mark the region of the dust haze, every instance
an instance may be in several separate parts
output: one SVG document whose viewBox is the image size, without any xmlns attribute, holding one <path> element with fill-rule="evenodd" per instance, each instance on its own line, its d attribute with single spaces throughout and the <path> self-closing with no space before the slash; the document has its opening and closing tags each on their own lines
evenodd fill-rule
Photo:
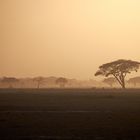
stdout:
<svg viewBox="0 0 140 140">
<path fill-rule="evenodd" d="M 0 33 L 0 74 L 1 76 L 18 77 L 18 78 L 25 77 L 30 77 L 43 76 L 47 77 L 51 76 L 72 78 L 76 78 L 82 80 L 87 80 L 94 77 L 94 75 L 99 65 L 119 59 L 123 59 L 140 60 L 140 43 L 139 39 L 140 33 L 140 1 L 136 0 L 109 0 L 105 1 L 101 0 L 100 1 L 96 0 L 58 0 L 16 0 L 1 0 L 0 3 L 1 8 Z M 139 72 L 130 76 L 139 76 Z"/>
<path fill-rule="evenodd" d="M 5 140 L 60 140 L 140 140 L 140 59 L 140 0 L 0 0 L 0 139 Z"/>
</svg>

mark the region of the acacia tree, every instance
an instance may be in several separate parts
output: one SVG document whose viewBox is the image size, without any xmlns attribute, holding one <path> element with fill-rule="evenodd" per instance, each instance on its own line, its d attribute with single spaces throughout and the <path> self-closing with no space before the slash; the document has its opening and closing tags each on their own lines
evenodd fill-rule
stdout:
<svg viewBox="0 0 140 140">
<path fill-rule="evenodd" d="M 102 81 L 107 84 L 111 87 L 113 87 L 113 85 L 116 81 L 117 80 L 113 77 L 108 77 L 110 78 L 106 78 Z"/>
<path fill-rule="evenodd" d="M 16 78 L 12 77 L 5 77 L 0 81 L 3 83 L 5 83 L 9 85 L 9 88 L 13 88 L 13 85 L 18 82 L 20 81 Z"/>
<path fill-rule="evenodd" d="M 56 80 L 56 84 L 59 84 L 60 87 L 64 88 L 65 86 L 68 81 L 66 78 L 61 77 Z"/>
<path fill-rule="evenodd" d="M 44 78 L 40 76 L 38 77 L 33 78 L 33 81 L 37 82 L 37 88 L 39 89 L 41 85 L 42 83 L 43 85 L 44 79 Z"/>
<path fill-rule="evenodd" d="M 139 70 L 140 64 L 140 63 L 135 61 L 121 59 L 116 61 L 115 61 L 101 65 L 99 68 L 99 69 L 95 74 L 95 76 L 101 75 L 106 77 L 110 76 L 114 76 L 121 86 L 123 88 L 125 88 L 125 79 L 126 75 L 131 73 L 133 71 L 137 72 L 138 68 Z"/>
</svg>

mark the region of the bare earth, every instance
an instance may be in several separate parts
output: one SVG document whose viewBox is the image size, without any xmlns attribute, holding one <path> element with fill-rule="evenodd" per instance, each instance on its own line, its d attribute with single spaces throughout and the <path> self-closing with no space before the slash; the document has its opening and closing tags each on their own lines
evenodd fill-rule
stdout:
<svg viewBox="0 0 140 140">
<path fill-rule="evenodd" d="M 86 139 L 95 140 L 135 140 L 140 140 L 140 89 L 119 90 L 115 89 L 114 90 L 96 89 L 36 89 L 1 89 L 0 92 L 0 140 L 59 140 L 64 139 L 69 140 L 73 139 L 80 140 L 88 140 Z"/>
</svg>

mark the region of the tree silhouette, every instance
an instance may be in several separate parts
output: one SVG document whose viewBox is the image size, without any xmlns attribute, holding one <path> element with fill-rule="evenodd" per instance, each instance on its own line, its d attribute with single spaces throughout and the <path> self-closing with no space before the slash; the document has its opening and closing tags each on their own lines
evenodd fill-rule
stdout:
<svg viewBox="0 0 140 140">
<path fill-rule="evenodd" d="M 111 87 L 113 87 L 113 85 L 116 81 L 117 80 L 113 77 L 108 77 L 110 78 L 106 78 L 102 81 L 107 84 Z"/>
<path fill-rule="evenodd" d="M 16 78 L 12 77 L 5 77 L 0 81 L 3 83 L 5 83 L 9 85 L 9 88 L 13 88 L 13 84 L 17 83 L 18 82 L 20 81 Z"/>
<path fill-rule="evenodd" d="M 40 76 L 38 77 L 33 78 L 33 81 L 37 82 L 37 88 L 39 89 L 41 84 L 44 82 L 44 78 Z"/>
<path fill-rule="evenodd" d="M 123 88 L 125 88 L 125 78 L 127 74 L 131 73 L 131 71 L 133 71 L 137 72 L 138 68 L 139 70 L 140 64 L 140 63 L 135 61 L 121 59 L 116 61 L 115 61 L 101 65 L 99 68 L 99 69 L 95 74 L 95 76 L 101 75 L 107 77 L 111 75 L 112 76 L 114 76 L 121 86 Z"/>
<path fill-rule="evenodd" d="M 140 77 L 132 77 L 134 78 L 130 78 L 128 81 L 128 83 L 133 84 L 136 88 L 136 85 L 140 83 Z"/>
<path fill-rule="evenodd" d="M 68 83 L 67 79 L 62 77 L 61 77 L 56 80 L 56 84 L 59 84 L 60 87 L 63 88 L 65 87 L 66 83 Z"/>
</svg>

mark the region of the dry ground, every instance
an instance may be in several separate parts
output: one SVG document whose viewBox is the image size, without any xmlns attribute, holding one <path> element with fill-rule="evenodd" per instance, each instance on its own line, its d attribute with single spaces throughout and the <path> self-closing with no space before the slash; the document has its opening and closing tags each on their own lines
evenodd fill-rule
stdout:
<svg viewBox="0 0 140 140">
<path fill-rule="evenodd" d="M 68 140 L 75 139 L 81 139 L 85 140 L 89 139 L 102 140 L 140 140 L 140 89 L 119 90 L 115 89 L 114 90 L 104 89 L 45 89 L 14 89 L 10 90 L 6 89 L 1 89 L 0 92 L 0 140 L 59 140 L 64 139 Z"/>
</svg>

